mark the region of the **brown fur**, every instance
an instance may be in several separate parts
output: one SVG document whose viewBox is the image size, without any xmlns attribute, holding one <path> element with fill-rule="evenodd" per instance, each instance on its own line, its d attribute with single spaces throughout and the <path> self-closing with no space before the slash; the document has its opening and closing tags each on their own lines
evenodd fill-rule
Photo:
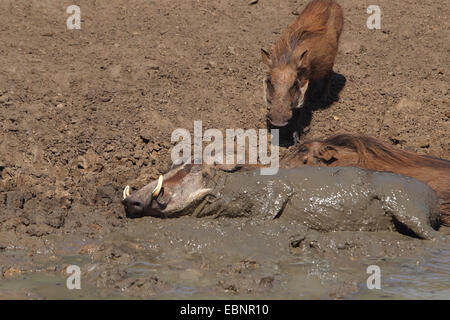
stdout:
<svg viewBox="0 0 450 320">
<path fill-rule="evenodd" d="M 262 60 L 270 69 L 264 83 L 266 101 L 270 107 L 268 118 L 271 123 L 277 126 L 284 126 L 291 119 L 293 109 L 301 107 L 304 102 L 306 93 L 309 87 L 313 87 L 322 82 L 324 86 L 320 93 L 323 99 L 328 96 L 329 84 L 338 47 L 338 43 L 343 25 L 343 16 L 341 7 L 334 0 L 315 0 L 308 3 L 295 22 L 285 30 L 273 48 L 270 54 L 262 49 Z"/>
<path fill-rule="evenodd" d="M 311 141 L 295 147 L 291 152 L 280 161 L 280 167 L 297 167 L 306 165 L 319 166 L 354 166 L 371 170 L 392 172 L 414 178 L 428 184 L 431 188 L 435 190 L 441 201 L 441 222 L 443 225 L 450 226 L 450 161 L 432 157 L 417 154 L 401 150 L 371 137 L 345 134 L 333 136 L 327 139 Z"/>
</svg>

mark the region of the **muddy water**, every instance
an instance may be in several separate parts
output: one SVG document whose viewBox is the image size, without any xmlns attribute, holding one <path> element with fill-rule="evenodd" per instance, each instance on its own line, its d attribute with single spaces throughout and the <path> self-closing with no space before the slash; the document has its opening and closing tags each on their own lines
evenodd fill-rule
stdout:
<svg viewBox="0 0 450 320">
<path fill-rule="evenodd" d="M 258 299 L 271 298 L 275 299 L 394 298 L 449 298 L 449 240 L 429 241 L 416 239 L 394 232 L 334 232 L 324 233 L 312 230 L 293 222 L 279 221 L 256 221 L 245 218 L 236 219 L 183 217 L 176 219 L 145 218 L 130 220 L 120 231 L 98 234 L 93 238 L 77 233 L 66 235 L 63 242 L 60 236 L 49 236 L 45 238 L 46 250 L 4 250 L 0 252 L 0 260 L 3 271 L 3 278 L 0 282 L 0 297 L 10 299 L 19 298 L 36 299 L 179 299 L 226 298 L 230 299 L 251 298 Z M 382 290 L 375 292 L 364 289 L 367 276 L 366 267 L 373 264 L 379 265 L 382 271 Z M 82 273 L 80 290 L 67 290 L 66 285 L 66 267 L 73 264 L 80 266 Z"/>
<path fill-rule="evenodd" d="M 386 274 L 383 277 L 382 286 L 382 290 L 369 290 L 363 287 L 359 293 L 349 296 L 354 299 L 443 299 L 450 300 L 450 250 L 448 249 L 436 249 L 425 254 L 426 257 L 402 259 L 398 259 L 395 264 L 390 266 L 385 270 Z"/>
</svg>

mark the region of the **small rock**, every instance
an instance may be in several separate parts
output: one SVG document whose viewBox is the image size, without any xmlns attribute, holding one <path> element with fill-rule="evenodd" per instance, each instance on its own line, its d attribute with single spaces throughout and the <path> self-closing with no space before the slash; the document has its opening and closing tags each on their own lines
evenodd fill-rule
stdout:
<svg viewBox="0 0 450 320">
<path fill-rule="evenodd" d="M 98 231 L 103 228 L 101 227 L 103 226 L 98 225 L 100 224 L 94 223 L 92 224 L 91 224 L 87 227 L 90 229 L 94 231 Z"/>
<path fill-rule="evenodd" d="M 0 193 L 0 205 L 5 205 L 6 203 L 6 193 Z M 0 177 L 1 179 L 1 175 Z"/>
<path fill-rule="evenodd" d="M 217 64 L 213 61 L 210 61 L 206 64 L 208 65 L 204 68 L 207 69 L 211 69 L 215 68 Z"/>
<path fill-rule="evenodd" d="M 3 272 L 3 276 L 6 278 L 12 277 L 17 275 L 21 273 L 21 270 L 18 269 L 13 267 L 11 267 L 7 269 Z"/>
<path fill-rule="evenodd" d="M 105 148 L 104 152 L 105 151 L 106 152 L 110 152 L 115 150 L 115 149 L 114 145 L 110 144 L 108 144 Z"/>
<path fill-rule="evenodd" d="M 424 136 L 422 137 L 418 137 L 415 139 L 414 140 L 413 145 L 420 148 L 429 148 L 430 146 L 430 137 Z"/>
<path fill-rule="evenodd" d="M 305 240 L 305 236 L 294 236 L 293 238 L 292 236 L 290 243 L 291 247 L 295 248 L 299 247 L 301 243 Z"/>
<path fill-rule="evenodd" d="M 267 289 L 271 289 L 273 286 L 274 278 L 272 277 L 264 277 L 260 279 L 260 281 L 259 285 L 264 288 Z"/>
<path fill-rule="evenodd" d="M 96 245 L 92 243 L 89 243 L 80 248 L 81 249 L 77 252 L 80 254 L 91 254 L 99 250 L 99 247 Z"/>
<path fill-rule="evenodd" d="M 152 132 L 152 130 L 144 128 L 140 133 L 140 137 L 145 144 L 149 144 L 147 143 L 152 142 L 155 140 L 153 140 L 154 132 Z"/>
<path fill-rule="evenodd" d="M 146 65 L 146 67 L 150 69 L 151 70 L 159 70 L 160 68 L 156 63 L 152 62 L 147 62 Z"/>
<path fill-rule="evenodd" d="M 100 204 L 107 205 L 111 204 L 114 200 L 117 197 L 115 188 L 111 185 L 107 185 L 99 187 L 98 186 L 95 198 L 95 202 Z"/>
<path fill-rule="evenodd" d="M 18 209 L 16 208 L 22 209 L 25 202 L 25 198 L 23 192 L 11 191 L 6 193 L 6 204 L 8 208 L 13 209 Z"/>
</svg>

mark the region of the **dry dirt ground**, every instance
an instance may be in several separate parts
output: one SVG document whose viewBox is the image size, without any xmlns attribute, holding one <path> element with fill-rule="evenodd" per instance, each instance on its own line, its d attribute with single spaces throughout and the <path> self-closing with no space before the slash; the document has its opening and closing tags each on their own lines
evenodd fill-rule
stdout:
<svg viewBox="0 0 450 320">
<path fill-rule="evenodd" d="M 251 6 L 248 1 L 164 0 L 153 1 L 135 0 L 123 1 L 79 0 L 75 1 L 37 0 L 1 0 L 0 8 L 0 250 L 21 249 L 38 250 L 48 236 L 63 236 L 76 232 L 92 238 L 126 228 L 132 222 L 125 218 L 120 201 L 122 189 L 127 184 L 140 187 L 170 167 L 171 133 L 176 128 L 192 129 L 194 120 L 202 120 L 204 128 L 266 128 L 262 81 L 266 68 L 260 61 L 260 48 L 270 48 L 285 27 L 290 24 L 307 1 L 303 0 L 276 1 L 262 0 Z M 450 8 L 445 1 L 340 0 L 345 16 L 344 29 L 334 70 L 337 74 L 334 86 L 345 85 L 339 94 L 339 100 L 327 108 L 314 111 L 309 130 L 301 138 L 306 140 L 343 132 L 368 134 L 406 149 L 443 158 L 450 159 L 450 110 L 449 81 Z M 366 27 L 367 7 L 376 3 L 382 10 L 381 30 L 370 30 Z M 73 3 L 81 7 L 81 30 L 66 30 L 67 7 Z"/>
</svg>

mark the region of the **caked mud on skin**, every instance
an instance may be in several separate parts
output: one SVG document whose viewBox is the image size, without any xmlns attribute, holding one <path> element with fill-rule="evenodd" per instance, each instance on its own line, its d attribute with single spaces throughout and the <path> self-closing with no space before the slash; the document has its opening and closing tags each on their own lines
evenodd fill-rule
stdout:
<svg viewBox="0 0 450 320">
<path fill-rule="evenodd" d="M 162 178 L 127 196 L 122 202 L 128 216 L 136 217 L 145 215 L 170 218 L 184 215 L 238 218 L 245 217 L 255 219 L 287 219 L 321 232 L 340 231 L 371 231 L 396 230 L 425 239 L 432 239 L 439 236 L 435 230 L 439 225 L 439 205 L 436 193 L 427 185 L 414 179 L 391 173 L 370 171 L 352 167 L 310 167 L 290 169 L 280 169 L 277 175 L 263 176 L 256 170 L 232 173 L 199 165 L 185 164 L 170 171 Z M 153 192 L 158 185 L 161 189 L 157 195 Z"/>
<path fill-rule="evenodd" d="M 405 151 L 369 136 L 346 134 L 338 134 L 322 140 L 313 140 L 293 147 L 280 161 L 280 167 L 291 168 L 303 166 L 352 166 L 371 170 L 391 172 L 411 177 L 427 184 L 436 192 L 439 198 L 441 214 L 440 221 L 442 225 L 450 226 L 450 161 Z"/>
</svg>

